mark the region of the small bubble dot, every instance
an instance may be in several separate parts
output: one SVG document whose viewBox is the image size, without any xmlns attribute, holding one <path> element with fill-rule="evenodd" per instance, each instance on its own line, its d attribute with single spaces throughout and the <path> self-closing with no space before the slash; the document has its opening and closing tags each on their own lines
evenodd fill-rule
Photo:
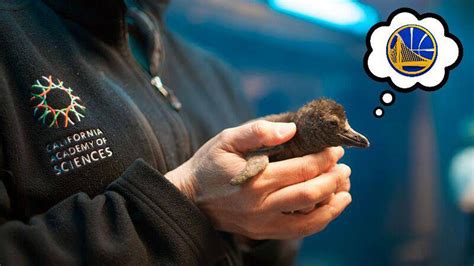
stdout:
<svg viewBox="0 0 474 266">
<path fill-rule="evenodd" d="M 395 101 L 395 94 L 392 92 L 388 90 L 384 90 L 380 95 L 380 100 L 383 105 L 388 106 L 392 105 Z"/>
<path fill-rule="evenodd" d="M 374 113 L 375 117 L 379 118 L 383 116 L 384 114 L 384 110 L 382 108 L 378 107 L 374 109 Z"/>
<path fill-rule="evenodd" d="M 392 102 L 393 98 L 393 96 L 389 93 L 385 93 L 384 95 L 383 93 L 382 99 L 384 103 L 388 104 Z"/>
</svg>

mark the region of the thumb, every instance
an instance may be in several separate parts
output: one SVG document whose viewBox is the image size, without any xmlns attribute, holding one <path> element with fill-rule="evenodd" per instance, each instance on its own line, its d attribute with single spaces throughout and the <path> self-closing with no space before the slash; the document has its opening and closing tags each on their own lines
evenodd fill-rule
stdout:
<svg viewBox="0 0 474 266">
<path fill-rule="evenodd" d="M 245 152 L 263 147 L 275 146 L 286 142 L 294 136 L 296 132 L 296 127 L 295 123 L 271 122 L 263 120 L 260 120 L 252 122 L 237 127 L 225 130 L 224 137 L 224 142 L 231 145 L 237 152 Z"/>
</svg>

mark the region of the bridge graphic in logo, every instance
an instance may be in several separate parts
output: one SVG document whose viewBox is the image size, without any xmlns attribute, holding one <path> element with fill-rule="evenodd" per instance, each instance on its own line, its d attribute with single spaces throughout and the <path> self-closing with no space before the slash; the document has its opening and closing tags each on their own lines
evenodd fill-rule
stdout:
<svg viewBox="0 0 474 266">
<path fill-rule="evenodd" d="M 418 76 L 423 74 L 430 70 L 436 60 L 437 54 L 437 46 L 436 41 L 431 33 L 426 29 L 418 25 L 406 25 L 395 30 L 390 37 L 387 44 L 387 57 L 392 67 L 398 72 L 403 75 L 411 77 Z"/>
</svg>

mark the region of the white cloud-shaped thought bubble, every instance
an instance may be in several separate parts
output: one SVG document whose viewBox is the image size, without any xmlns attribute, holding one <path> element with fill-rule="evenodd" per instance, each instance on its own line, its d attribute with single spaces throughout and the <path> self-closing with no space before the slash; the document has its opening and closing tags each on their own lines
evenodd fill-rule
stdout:
<svg viewBox="0 0 474 266">
<path fill-rule="evenodd" d="M 389 78 L 392 84 L 398 89 L 402 91 L 409 91 L 417 86 L 429 90 L 439 89 L 446 77 L 447 68 L 457 63 L 462 52 L 462 48 L 458 40 L 447 32 L 447 28 L 441 18 L 436 16 L 424 15 L 419 20 L 417 13 L 413 14 L 407 10 L 403 10 L 397 14 L 387 23 L 383 23 L 376 25 L 368 39 L 370 45 L 369 50 L 370 54 L 366 58 L 366 65 L 370 73 L 377 78 L 385 80 Z"/>
</svg>

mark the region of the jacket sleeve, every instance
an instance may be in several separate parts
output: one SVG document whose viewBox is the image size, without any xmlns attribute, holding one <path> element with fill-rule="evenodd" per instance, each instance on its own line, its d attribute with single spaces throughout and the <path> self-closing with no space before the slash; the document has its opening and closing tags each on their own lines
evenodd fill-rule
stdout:
<svg viewBox="0 0 474 266">
<path fill-rule="evenodd" d="M 295 265 L 296 257 L 302 241 L 300 240 L 264 240 L 262 241 L 255 241 L 252 247 L 243 248 L 242 251 L 244 265 L 249 266 L 267 265 L 282 266 L 286 266 Z"/>
<path fill-rule="evenodd" d="M 4 183 L 0 181 L 0 215 L 5 216 L 0 218 L 0 265 L 9 265 L 43 264 L 52 265 L 101 264 L 141 265 L 146 264 L 199 265 L 209 265 L 225 256 L 220 237 L 203 214 L 157 171 L 141 160 L 137 160 L 115 181 L 109 185 L 104 193 L 93 198 L 83 193 L 76 194 L 64 200 L 45 212 L 35 216 L 26 221 L 12 220 L 5 217 L 9 213 L 10 201 Z"/>
</svg>

